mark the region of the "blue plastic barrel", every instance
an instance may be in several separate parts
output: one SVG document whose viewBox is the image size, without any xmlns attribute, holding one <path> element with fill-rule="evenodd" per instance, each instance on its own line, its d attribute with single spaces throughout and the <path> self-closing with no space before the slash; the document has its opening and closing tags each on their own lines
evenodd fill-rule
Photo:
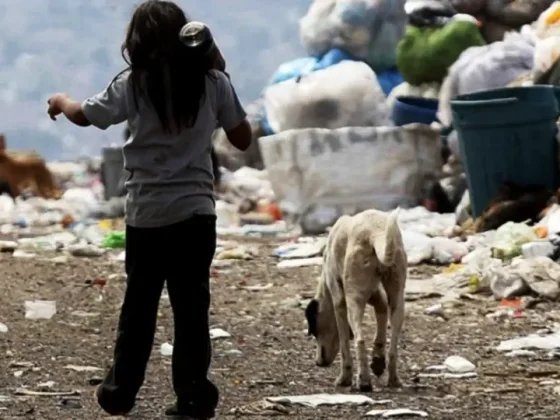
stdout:
<svg viewBox="0 0 560 420">
<path fill-rule="evenodd" d="M 420 123 L 428 125 L 437 120 L 437 112 L 439 103 L 437 99 L 433 99 L 418 97 L 405 96 L 401 97 L 397 97 L 394 102 L 392 112 L 392 119 L 396 126 L 400 126 L 415 123 Z"/>
<path fill-rule="evenodd" d="M 473 216 L 478 217 L 482 214 L 503 183 L 507 181 L 522 185 L 537 185 L 554 189 L 558 187 L 557 123 L 559 112 L 558 97 L 560 97 L 558 89 L 552 86 L 532 86 L 524 87 L 493 89 L 459 96 L 451 102 L 453 125 L 458 134 L 460 151 L 468 182 Z"/>
</svg>

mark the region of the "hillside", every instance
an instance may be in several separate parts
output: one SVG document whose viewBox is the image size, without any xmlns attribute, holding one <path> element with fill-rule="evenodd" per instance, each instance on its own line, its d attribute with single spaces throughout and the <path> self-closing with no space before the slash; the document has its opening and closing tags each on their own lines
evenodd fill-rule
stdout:
<svg viewBox="0 0 560 420">
<path fill-rule="evenodd" d="M 46 117 L 46 100 L 49 94 L 63 90 L 80 100 L 102 89 L 124 65 L 120 53 L 120 46 L 135 0 L 28 0 L 24 2 L 0 0 L 0 94 L 1 130 L 7 134 L 9 146 L 18 149 L 35 149 L 51 160 L 98 154 L 101 146 L 120 141 L 121 128 L 111 129 L 104 132 L 92 128 L 78 129 L 62 121 L 54 123 Z M 211 26 L 228 62 L 228 68 L 239 93 L 245 103 L 255 99 L 278 64 L 301 55 L 303 51 L 299 44 L 298 20 L 308 8 L 308 0 L 207 0 L 202 2 L 191 0 L 178 1 L 192 18 L 206 22 Z"/>
</svg>

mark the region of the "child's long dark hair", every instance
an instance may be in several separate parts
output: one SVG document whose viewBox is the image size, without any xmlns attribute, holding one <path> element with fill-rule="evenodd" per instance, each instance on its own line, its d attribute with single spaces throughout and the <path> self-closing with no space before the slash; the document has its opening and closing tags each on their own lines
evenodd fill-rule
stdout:
<svg viewBox="0 0 560 420">
<path fill-rule="evenodd" d="M 139 5 L 133 14 L 122 49 L 122 54 L 131 71 L 129 80 L 132 85 L 135 104 L 138 109 L 138 96 L 144 96 L 155 110 L 165 132 L 176 132 L 184 128 L 191 127 L 195 124 L 200 106 L 206 95 L 206 79 L 209 75 L 209 69 L 206 61 L 194 55 L 179 39 L 180 30 L 189 21 L 179 6 L 170 1 L 148 0 Z"/>
</svg>

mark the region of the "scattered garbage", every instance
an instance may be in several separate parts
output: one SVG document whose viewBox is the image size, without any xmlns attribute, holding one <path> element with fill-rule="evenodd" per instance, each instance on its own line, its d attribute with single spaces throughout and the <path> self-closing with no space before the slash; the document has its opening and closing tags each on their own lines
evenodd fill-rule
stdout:
<svg viewBox="0 0 560 420">
<path fill-rule="evenodd" d="M 30 390 L 26 388 L 19 388 L 13 393 L 17 396 L 45 397 L 71 397 L 80 395 L 80 391 L 36 391 Z"/>
<path fill-rule="evenodd" d="M 513 350 L 505 354 L 506 357 L 535 357 L 537 356 L 536 352 L 528 350 L 520 349 L 518 350 Z"/>
<path fill-rule="evenodd" d="M 388 410 L 371 410 L 364 415 L 367 417 L 379 417 L 383 418 L 400 417 L 420 417 L 424 418 L 428 417 L 428 413 L 424 411 L 417 410 L 403 409 L 392 409 Z"/>
<path fill-rule="evenodd" d="M 105 248 L 124 248 L 126 240 L 125 239 L 125 231 L 114 231 L 110 232 L 104 237 L 102 245 Z"/>
<path fill-rule="evenodd" d="M 8 326 L 6 324 L 2 323 L 0 323 L 0 333 L 7 333 L 8 331 Z"/>
<path fill-rule="evenodd" d="M 322 257 L 315 257 L 313 258 L 306 258 L 296 259 L 284 260 L 278 263 L 277 267 L 282 269 L 287 268 L 295 268 L 311 266 L 322 266 L 324 261 Z"/>
<path fill-rule="evenodd" d="M 450 356 L 444 361 L 444 365 L 450 373 L 465 373 L 474 372 L 476 368 L 474 364 L 462 357 L 458 356 Z"/>
<path fill-rule="evenodd" d="M 224 330 L 219 328 L 212 328 L 214 329 L 210 329 L 210 335 L 211 339 L 231 338 L 231 334 Z"/>
<path fill-rule="evenodd" d="M 303 238 L 299 238 L 298 241 L 281 245 L 274 251 L 274 255 L 284 259 L 313 258 L 322 254 L 326 245 L 326 238 L 319 238 L 316 240 Z"/>
<path fill-rule="evenodd" d="M 316 408 L 320 406 L 356 406 L 382 404 L 390 404 L 392 400 L 386 400 L 376 401 L 366 396 L 351 394 L 314 394 L 310 395 L 290 396 L 268 397 L 265 399 L 271 402 L 287 405 L 298 405 L 312 408 Z"/>
<path fill-rule="evenodd" d="M 534 349 L 539 350 L 552 350 L 560 348 L 560 332 L 554 332 L 549 334 L 534 334 L 523 336 L 508 340 L 502 341 L 496 349 L 498 352 L 510 352 L 522 350 L 530 350 Z"/>
<path fill-rule="evenodd" d="M 508 222 L 500 227 L 496 232 L 496 234 L 492 248 L 492 254 L 494 258 L 507 259 L 511 259 L 522 254 L 522 250 L 521 246 L 525 244 L 539 239 L 534 230 L 528 225 L 521 223 Z"/>
<path fill-rule="evenodd" d="M 105 250 L 98 247 L 94 245 L 73 245 L 67 248 L 70 254 L 76 257 L 92 257 L 94 258 L 103 256 L 105 254 Z"/>
<path fill-rule="evenodd" d="M 210 338 L 214 340 L 218 339 L 231 338 L 231 334 L 224 330 L 219 328 L 214 328 L 210 330 Z M 172 356 L 173 352 L 173 345 L 166 342 L 161 345 L 160 350 L 160 354 L 163 356 L 168 357 Z"/>
<path fill-rule="evenodd" d="M 431 378 L 462 379 L 478 377 L 475 371 L 476 367 L 471 362 L 464 358 L 459 356 L 451 356 L 446 359 L 442 365 L 436 365 L 427 367 L 424 372 L 418 374 L 418 377 Z"/>
<path fill-rule="evenodd" d="M 36 301 L 25 301 L 25 318 L 34 320 L 45 319 L 51 319 L 56 313 L 56 301 L 46 301 L 38 300 Z"/>
<path fill-rule="evenodd" d="M 68 365 L 67 365 L 65 368 L 66 369 L 72 370 L 78 372 L 91 372 L 102 371 L 102 369 L 97 367 L 89 366 Z"/>
<path fill-rule="evenodd" d="M 161 346 L 160 351 L 161 355 L 167 357 L 171 357 L 173 353 L 173 345 L 172 345 L 168 343 L 163 343 Z"/>
</svg>

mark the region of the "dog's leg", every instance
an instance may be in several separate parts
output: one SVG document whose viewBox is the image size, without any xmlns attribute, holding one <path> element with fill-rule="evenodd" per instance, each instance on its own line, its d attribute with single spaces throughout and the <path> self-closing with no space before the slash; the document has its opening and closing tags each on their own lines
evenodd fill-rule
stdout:
<svg viewBox="0 0 560 420">
<path fill-rule="evenodd" d="M 398 284 L 403 286 L 396 287 L 388 293 L 389 306 L 391 311 L 391 335 L 388 362 L 388 387 L 401 387 L 402 385 L 397 372 L 399 339 L 403 324 L 405 312 L 404 310 L 404 280 Z"/>
<path fill-rule="evenodd" d="M 388 305 L 386 296 L 383 289 L 378 289 L 372 296 L 368 302 L 368 303 L 374 307 L 376 317 L 377 329 L 375 339 L 373 345 L 372 361 L 370 366 L 373 373 L 379 378 L 384 372 L 386 367 L 385 350 L 387 334 L 388 312 Z"/>
<path fill-rule="evenodd" d="M 340 297 L 339 295 L 334 302 L 334 308 L 340 344 L 341 356 L 341 370 L 339 376 L 335 381 L 335 385 L 341 387 L 348 387 L 352 385 L 353 361 L 350 346 L 350 328 L 348 320 L 348 314 L 346 302 L 342 293 Z"/>
<path fill-rule="evenodd" d="M 363 333 L 363 319 L 365 310 L 366 302 L 362 295 L 357 294 L 353 294 L 347 297 L 348 315 L 348 319 L 355 335 L 355 342 L 356 356 L 358 364 L 358 389 L 362 392 L 368 392 L 372 390 L 371 375 L 367 365 L 367 359 L 366 348 Z"/>
</svg>

